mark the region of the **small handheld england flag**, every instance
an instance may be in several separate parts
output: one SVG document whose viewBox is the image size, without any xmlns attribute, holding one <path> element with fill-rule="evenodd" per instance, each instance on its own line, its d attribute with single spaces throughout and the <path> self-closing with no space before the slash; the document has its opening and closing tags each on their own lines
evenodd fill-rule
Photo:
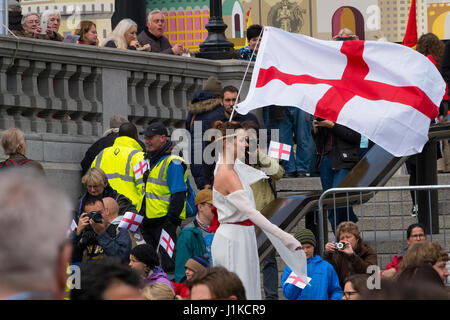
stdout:
<svg viewBox="0 0 450 320">
<path fill-rule="evenodd" d="M 163 229 L 162 230 L 161 236 L 160 238 L 159 245 L 163 247 L 165 249 L 171 259 L 174 252 L 175 247 L 175 243 L 174 242 L 168 233 Z"/>
<path fill-rule="evenodd" d="M 303 289 L 307 286 L 305 285 L 310 285 L 309 282 L 313 279 L 311 278 L 306 276 L 307 282 L 306 282 L 299 277 L 293 272 L 291 272 L 285 283 L 290 283 L 302 289 Z"/>
<path fill-rule="evenodd" d="M 291 145 L 281 143 L 273 141 L 271 141 L 269 145 L 269 151 L 268 153 L 269 157 L 275 158 L 283 160 L 289 161 L 290 154 L 291 150 Z"/>
<path fill-rule="evenodd" d="M 144 159 L 141 161 L 133 166 L 135 177 L 137 179 L 141 178 L 145 172 L 146 171 L 148 170 L 149 166 L 148 160 Z"/>
<path fill-rule="evenodd" d="M 70 227 L 67 233 L 67 235 L 68 235 L 73 232 L 73 231 L 77 229 L 77 225 L 74 219 L 73 219 L 71 223 Z"/>
<path fill-rule="evenodd" d="M 126 212 L 120 222 L 118 227 L 126 229 L 132 232 L 136 232 L 143 219 L 143 216 L 132 212 Z"/>
</svg>

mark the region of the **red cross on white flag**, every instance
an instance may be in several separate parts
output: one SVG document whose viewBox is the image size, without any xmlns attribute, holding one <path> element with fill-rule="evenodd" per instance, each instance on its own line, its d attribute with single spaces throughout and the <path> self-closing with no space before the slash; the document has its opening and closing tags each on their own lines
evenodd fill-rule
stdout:
<svg viewBox="0 0 450 320">
<path fill-rule="evenodd" d="M 289 161 L 290 154 L 291 150 L 291 145 L 281 143 L 273 141 L 271 141 L 269 145 L 269 151 L 268 153 L 269 157 L 275 158 L 283 160 Z"/>
<path fill-rule="evenodd" d="M 174 251 L 175 247 L 175 243 L 174 242 L 168 233 L 163 229 L 162 230 L 161 236 L 160 238 L 159 245 L 163 247 L 166 251 L 168 254 L 170 258 L 172 258 Z"/>
<path fill-rule="evenodd" d="M 145 159 L 133 166 L 135 177 L 137 179 L 138 179 L 142 177 L 146 170 L 147 171 L 149 167 L 149 165 L 148 160 L 145 160 Z"/>
<path fill-rule="evenodd" d="M 269 105 L 288 106 L 295 106 L 312 115 L 343 125 L 360 133 L 396 157 L 412 155 L 422 151 L 423 146 L 427 142 L 430 123 L 439 113 L 439 106 L 444 94 L 446 85 L 438 69 L 425 56 L 410 48 L 394 43 L 375 41 L 328 41 L 316 39 L 300 34 L 295 34 L 271 27 L 265 27 L 252 75 L 249 91 L 245 100 L 236 106 L 236 111 L 241 114 L 246 114 L 252 110 Z"/>
<path fill-rule="evenodd" d="M 68 231 L 68 235 L 72 232 L 77 229 L 77 225 L 74 219 L 73 219 L 70 226 Z"/>
<path fill-rule="evenodd" d="M 143 219 L 143 216 L 132 212 L 126 212 L 120 222 L 118 227 L 126 229 L 132 232 L 136 232 Z"/>
<path fill-rule="evenodd" d="M 291 272 L 285 283 L 290 283 L 302 289 L 303 289 L 306 287 L 307 283 L 306 283 L 299 277 L 293 272 Z M 307 277 L 308 285 L 312 279 L 313 278 Z"/>
</svg>

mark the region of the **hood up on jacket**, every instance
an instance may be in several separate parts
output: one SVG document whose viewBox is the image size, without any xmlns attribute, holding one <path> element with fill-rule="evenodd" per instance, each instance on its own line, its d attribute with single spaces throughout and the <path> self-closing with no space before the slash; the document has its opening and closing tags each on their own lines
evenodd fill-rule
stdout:
<svg viewBox="0 0 450 320">
<path fill-rule="evenodd" d="M 221 100 L 215 97 L 217 96 L 208 91 L 204 90 L 199 90 L 194 93 L 194 95 L 192 99 L 188 106 L 188 112 L 195 114 L 199 114 L 213 110 L 216 107 L 221 104 Z"/>
</svg>

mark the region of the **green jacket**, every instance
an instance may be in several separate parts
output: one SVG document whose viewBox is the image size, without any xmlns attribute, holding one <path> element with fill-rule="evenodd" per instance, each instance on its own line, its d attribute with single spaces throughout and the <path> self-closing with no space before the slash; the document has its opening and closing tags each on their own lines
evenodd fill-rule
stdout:
<svg viewBox="0 0 450 320">
<path fill-rule="evenodd" d="M 185 277 L 185 265 L 187 261 L 191 258 L 195 256 L 203 256 L 207 252 L 203 237 L 202 231 L 196 227 L 184 227 L 181 231 L 178 237 L 176 245 L 175 268 L 174 279 L 177 284 L 183 281 Z"/>
</svg>

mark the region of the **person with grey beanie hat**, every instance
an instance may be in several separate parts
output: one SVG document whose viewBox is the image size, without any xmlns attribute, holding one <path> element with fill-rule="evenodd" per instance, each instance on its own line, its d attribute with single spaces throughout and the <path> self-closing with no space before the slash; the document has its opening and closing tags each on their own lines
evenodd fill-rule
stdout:
<svg viewBox="0 0 450 320">
<path fill-rule="evenodd" d="M 317 244 L 316 239 L 312 231 L 308 229 L 304 229 L 294 235 L 295 238 L 301 243 L 307 259 L 307 276 L 311 278 L 310 283 L 311 286 L 306 286 L 302 289 L 292 283 L 287 282 L 288 278 L 295 276 L 290 268 L 286 266 L 281 280 L 283 295 L 290 300 L 342 300 L 342 290 L 340 285 L 338 276 L 332 265 L 323 259 L 318 255 L 314 255 L 314 250 Z"/>
</svg>

